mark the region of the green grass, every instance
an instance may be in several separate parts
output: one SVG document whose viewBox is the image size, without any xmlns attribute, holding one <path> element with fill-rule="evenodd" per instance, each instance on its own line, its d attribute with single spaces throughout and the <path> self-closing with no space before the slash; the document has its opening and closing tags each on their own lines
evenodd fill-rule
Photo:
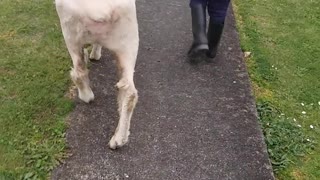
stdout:
<svg viewBox="0 0 320 180">
<path fill-rule="evenodd" d="M 241 38 L 241 44 L 243 51 L 247 51 L 252 52 L 252 56 L 246 59 L 256 98 L 260 119 L 266 139 L 269 153 L 276 175 L 278 179 L 320 179 L 320 107 L 319 103 L 320 99 L 320 75 L 319 71 L 320 65 L 320 1 L 308 0 L 304 1 L 296 0 L 265 0 L 261 1 L 251 0 L 234 0 L 234 7 L 237 18 L 237 23 Z M 310 129 L 310 124 L 314 127 Z M 302 113 L 305 110 L 306 114 Z"/>
<path fill-rule="evenodd" d="M 48 0 L 31 0 L 27 1 L 19 0 L 0 0 L 0 54 L 0 179 L 45 179 L 54 166 L 65 156 L 65 125 L 64 120 L 66 116 L 73 108 L 73 103 L 64 96 L 70 82 L 67 74 L 71 64 L 65 48 L 53 2 Z"/>
</svg>

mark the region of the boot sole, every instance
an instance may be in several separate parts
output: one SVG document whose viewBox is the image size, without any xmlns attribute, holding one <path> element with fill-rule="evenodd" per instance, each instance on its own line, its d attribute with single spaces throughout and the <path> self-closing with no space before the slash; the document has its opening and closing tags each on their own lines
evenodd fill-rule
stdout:
<svg viewBox="0 0 320 180">
<path fill-rule="evenodd" d="M 198 52 L 193 52 L 193 53 L 189 55 L 190 61 L 192 63 L 199 63 L 204 60 L 206 60 L 207 56 L 206 54 L 208 50 L 204 49 L 200 50 L 196 51 Z"/>
<path fill-rule="evenodd" d="M 190 57 L 190 62 L 193 63 L 199 63 L 201 61 L 206 59 L 208 50 L 208 45 L 204 44 L 202 45 L 201 45 L 197 47 L 188 53 L 189 59 Z"/>
</svg>

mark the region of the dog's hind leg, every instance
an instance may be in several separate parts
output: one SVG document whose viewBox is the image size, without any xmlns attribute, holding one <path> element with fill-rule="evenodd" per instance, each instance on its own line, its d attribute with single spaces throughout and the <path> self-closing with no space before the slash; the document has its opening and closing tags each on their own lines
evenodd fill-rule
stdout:
<svg viewBox="0 0 320 180">
<path fill-rule="evenodd" d="M 122 146 L 128 142 L 129 133 L 131 118 L 135 107 L 138 100 L 138 93 L 135 87 L 134 80 L 134 72 L 138 51 L 139 39 L 137 22 L 133 21 L 125 26 L 132 26 L 130 28 L 126 27 L 123 32 L 127 36 L 118 36 L 121 43 L 117 44 L 113 44 L 113 48 L 119 46 L 118 48 L 110 49 L 117 55 L 118 68 L 120 79 L 116 86 L 117 86 L 118 90 L 118 110 L 120 118 L 114 135 L 111 139 L 109 143 L 110 148 L 114 149 Z"/>
</svg>

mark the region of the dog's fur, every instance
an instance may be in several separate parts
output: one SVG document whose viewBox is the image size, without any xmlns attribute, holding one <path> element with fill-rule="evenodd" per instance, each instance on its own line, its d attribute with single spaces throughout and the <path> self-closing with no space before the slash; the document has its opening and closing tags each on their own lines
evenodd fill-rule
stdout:
<svg viewBox="0 0 320 180">
<path fill-rule="evenodd" d="M 135 0 L 55 0 L 56 8 L 60 21 L 62 30 L 66 45 L 73 62 L 73 67 L 71 71 L 71 77 L 78 89 L 80 99 L 88 103 L 94 99 L 94 95 L 90 87 L 86 60 L 88 55 L 82 48 L 87 44 L 93 44 L 92 51 L 89 58 L 97 60 L 101 58 L 101 48 L 104 47 L 109 49 L 117 56 L 118 68 L 120 79 L 116 86 L 119 88 L 118 97 L 118 108 L 120 119 L 114 135 L 111 139 L 109 143 L 110 148 L 114 149 L 122 146 L 127 143 L 129 134 L 130 122 L 132 114 L 138 99 L 137 91 L 135 87 L 133 79 L 139 43 L 138 26 L 136 12 Z"/>
</svg>

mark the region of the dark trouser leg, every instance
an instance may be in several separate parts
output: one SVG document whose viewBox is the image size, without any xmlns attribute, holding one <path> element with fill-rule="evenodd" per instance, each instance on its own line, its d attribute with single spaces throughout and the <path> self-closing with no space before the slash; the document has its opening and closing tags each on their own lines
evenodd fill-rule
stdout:
<svg viewBox="0 0 320 180">
<path fill-rule="evenodd" d="M 213 59 L 216 56 L 223 29 L 226 16 L 228 7 L 230 3 L 230 0 L 209 0 L 208 5 L 208 12 L 210 17 L 208 33 L 208 40 L 209 50 L 207 54 L 208 57 Z"/>
<path fill-rule="evenodd" d="M 207 0 L 191 0 L 190 3 L 191 12 L 192 18 L 192 23 L 193 41 L 192 45 L 188 53 L 189 56 L 195 58 L 193 57 L 198 57 L 204 55 L 205 55 L 208 50 L 208 42 L 206 32 L 206 14 Z"/>
</svg>

